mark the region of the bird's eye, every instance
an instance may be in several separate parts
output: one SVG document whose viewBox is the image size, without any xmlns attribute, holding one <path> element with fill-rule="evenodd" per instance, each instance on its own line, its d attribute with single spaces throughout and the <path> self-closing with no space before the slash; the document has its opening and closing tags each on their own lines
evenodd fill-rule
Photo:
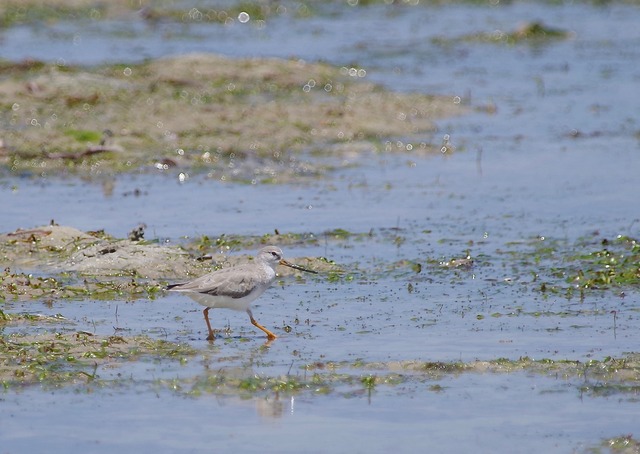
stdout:
<svg viewBox="0 0 640 454">
<path fill-rule="evenodd" d="M 276 257 L 278 256 L 277 252 L 273 251 L 271 252 L 272 256 Z"/>
</svg>

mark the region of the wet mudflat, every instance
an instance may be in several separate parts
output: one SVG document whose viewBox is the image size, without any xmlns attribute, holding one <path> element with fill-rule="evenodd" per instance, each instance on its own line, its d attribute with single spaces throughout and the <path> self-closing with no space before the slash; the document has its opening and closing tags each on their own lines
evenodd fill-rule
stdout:
<svg viewBox="0 0 640 454">
<path fill-rule="evenodd" d="M 321 138 L 295 130 L 291 148 L 282 136 L 269 137 L 269 147 L 285 150 L 294 161 L 258 151 L 244 155 L 223 147 L 217 154 L 192 143 L 180 154 L 138 134 L 113 136 L 126 151 L 136 141 L 135 169 L 108 163 L 113 157 L 100 154 L 60 162 L 51 151 L 25 157 L 11 147 L 0 185 L 2 247 L 2 378 L 5 388 L 0 436 L 7 453 L 45 446 L 58 451 L 76 448 L 108 453 L 116 449 L 202 451 L 208 450 L 338 452 L 430 449 L 439 452 L 605 452 L 636 449 L 638 288 L 637 131 L 630 88 L 638 74 L 630 62 L 639 48 L 630 31 L 638 12 L 633 4 L 608 6 L 523 4 L 496 7 L 457 5 L 337 6 L 329 19 L 321 14 L 265 17 L 265 27 L 239 29 L 240 23 L 190 23 L 181 39 L 162 38 L 137 51 L 146 57 L 166 57 L 165 50 L 225 53 L 235 58 L 261 56 L 321 59 L 338 68 L 359 68 L 383 90 L 441 96 L 468 110 L 403 131 Z M 209 345 L 200 307 L 188 299 L 161 291 L 166 283 L 245 259 L 264 243 L 281 244 L 289 260 L 320 269 L 319 277 L 286 273 L 258 302 L 254 315 L 281 337 L 269 345 L 242 313 L 211 311 L 220 338 Z M 124 52 L 132 34 L 111 34 L 112 26 L 99 20 L 85 37 L 110 39 L 110 56 L 131 66 L 139 61 Z M 146 256 L 148 267 L 83 268 L 70 266 L 74 252 L 102 264 L 132 251 Z M 60 245 L 26 229 L 44 230 L 51 220 L 74 229 L 75 241 Z M 569 34 L 546 40 L 521 38 L 537 29 L 520 23 L 535 20 Z M 398 26 L 394 40 L 366 31 L 389 23 Z M 154 249 L 173 253 L 169 267 L 153 266 Z M 62 21 L 37 32 L 21 27 L 22 38 L 76 25 Z M 66 56 L 65 64 L 83 63 L 79 38 Z M 234 44 L 226 52 L 202 36 L 224 36 Z M 300 39 L 281 41 L 283 22 Z M 126 238 L 142 223 L 145 238 Z M 65 48 L 63 38 L 51 40 L 52 49 Z M 336 27 L 348 30 L 345 40 L 337 39 Z M 313 172 L 294 171 L 301 161 Z M 164 18 L 157 26 L 166 31 L 171 21 Z M 124 20 L 118 29 L 140 26 Z"/>
</svg>

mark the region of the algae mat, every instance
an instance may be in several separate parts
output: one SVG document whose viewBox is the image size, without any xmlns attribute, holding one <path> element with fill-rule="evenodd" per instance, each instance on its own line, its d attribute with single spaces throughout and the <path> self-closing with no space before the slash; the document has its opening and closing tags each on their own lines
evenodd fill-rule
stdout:
<svg viewBox="0 0 640 454">
<path fill-rule="evenodd" d="M 385 151 L 386 143 L 400 137 L 417 152 L 442 152 L 442 144 L 433 138 L 436 120 L 464 112 L 464 108 L 447 97 L 390 92 L 343 68 L 300 60 L 258 59 L 235 60 L 208 54 L 192 54 L 156 60 L 136 65 L 115 65 L 93 68 L 62 66 L 37 62 L 5 63 L 0 65 L 0 101 L 7 111 L 0 120 L 3 133 L 0 163 L 14 173 L 28 171 L 41 176 L 70 171 L 83 176 L 144 169 L 162 170 L 178 166 L 186 173 L 196 171 L 230 179 L 269 181 L 286 181 L 297 176 L 314 176 L 357 151 Z"/>
</svg>

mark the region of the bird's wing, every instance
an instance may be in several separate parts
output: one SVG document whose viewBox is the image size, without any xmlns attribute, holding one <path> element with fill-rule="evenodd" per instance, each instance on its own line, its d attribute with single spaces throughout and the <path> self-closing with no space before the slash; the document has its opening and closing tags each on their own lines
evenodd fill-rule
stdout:
<svg viewBox="0 0 640 454">
<path fill-rule="evenodd" d="M 222 295 L 235 299 L 244 297 L 250 294 L 256 286 L 258 279 L 247 275 L 241 272 L 235 267 L 202 276 L 201 277 L 185 283 L 172 285 L 167 288 L 176 291 L 201 293 L 215 296 Z"/>
</svg>

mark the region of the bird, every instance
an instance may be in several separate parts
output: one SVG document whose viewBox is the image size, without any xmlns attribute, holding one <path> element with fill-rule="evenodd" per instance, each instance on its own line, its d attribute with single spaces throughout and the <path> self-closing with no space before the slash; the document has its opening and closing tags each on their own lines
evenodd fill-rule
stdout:
<svg viewBox="0 0 640 454">
<path fill-rule="evenodd" d="M 282 265 L 317 275 L 317 271 L 307 269 L 284 260 L 282 250 L 276 246 L 266 246 L 259 250 L 254 260 L 248 263 L 228 268 L 217 270 L 187 282 L 167 285 L 167 290 L 183 293 L 205 307 L 203 313 L 208 329 L 208 335 L 207 340 L 214 341 L 215 337 L 209 319 L 209 310 L 213 308 L 223 308 L 246 312 L 249 316 L 251 323 L 266 334 L 269 342 L 276 339 L 276 335 L 256 321 L 250 308 L 252 302 L 265 292 L 276 279 L 276 271 L 277 265 Z"/>
</svg>

